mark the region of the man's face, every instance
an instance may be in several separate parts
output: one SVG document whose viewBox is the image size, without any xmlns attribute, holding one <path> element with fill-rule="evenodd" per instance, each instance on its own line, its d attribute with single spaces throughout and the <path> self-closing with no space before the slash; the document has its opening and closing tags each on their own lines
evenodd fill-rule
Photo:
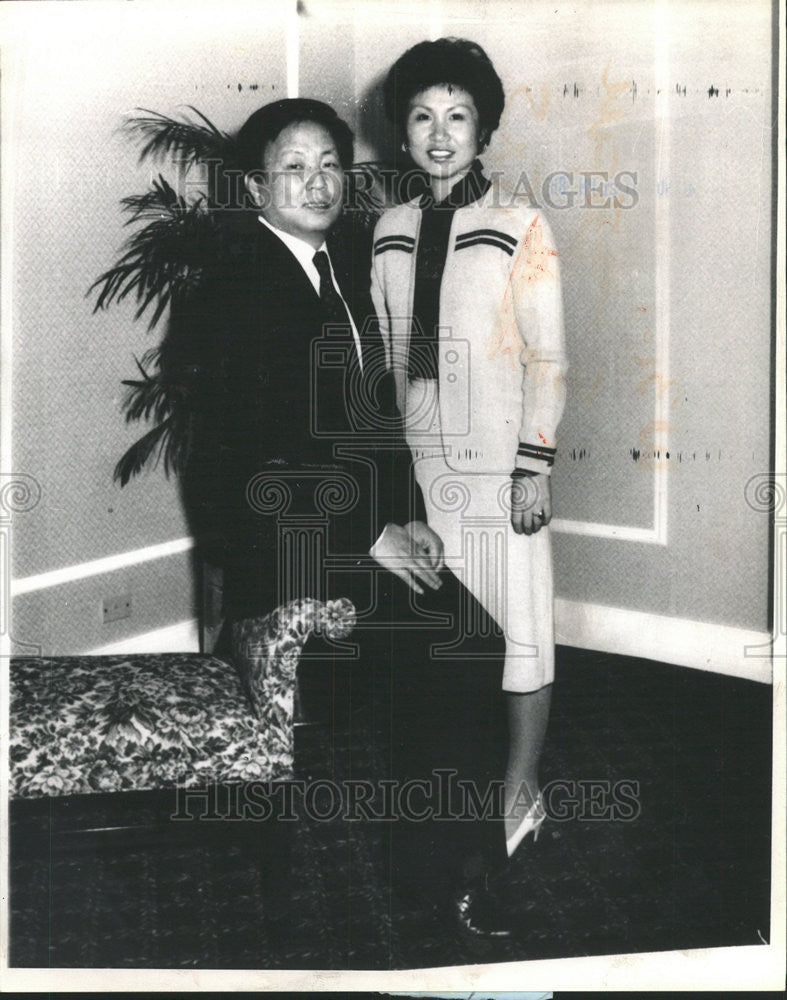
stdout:
<svg viewBox="0 0 787 1000">
<path fill-rule="evenodd" d="M 329 132 L 322 125 L 306 121 L 292 124 L 284 129 L 266 149 L 263 163 L 264 177 L 247 177 L 247 187 L 266 221 L 279 229 L 305 241 L 317 249 L 339 216 L 341 206 L 344 174 L 334 142 Z"/>
</svg>

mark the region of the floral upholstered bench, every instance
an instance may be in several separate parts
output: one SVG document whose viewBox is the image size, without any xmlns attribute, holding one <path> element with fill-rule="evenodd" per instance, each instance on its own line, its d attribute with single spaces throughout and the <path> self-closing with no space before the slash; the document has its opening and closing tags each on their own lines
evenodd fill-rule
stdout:
<svg viewBox="0 0 787 1000">
<path fill-rule="evenodd" d="M 192 653 L 122 656 L 19 658 L 11 660 L 10 796 L 15 799 L 166 789 L 252 781 L 285 781 L 293 777 L 295 716 L 298 699 L 297 668 L 306 640 L 317 631 L 332 639 L 349 636 L 356 619 L 350 601 L 322 602 L 306 600 L 290 602 L 265 618 L 236 626 L 233 645 L 237 654 L 234 666 L 216 657 Z"/>
<path fill-rule="evenodd" d="M 268 730 L 253 717 L 233 666 L 213 657 L 190 654 L 161 654 L 138 656 L 67 657 L 13 660 L 11 666 L 11 796 L 22 798 L 151 789 L 215 781 L 286 777 L 292 763 L 286 730 Z"/>
<path fill-rule="evenodd" d="M 254 956 L 267 952 L 279 925 L 287 927 L 292 824 L 277 821 L 275 809 L 263 816 L 246 808 L 268 794 L 273 804 L 287 796 L 284 785 L 312 759 L 322 763 L 327 729 L 298 724 L 299 667 L 307 638 L 317 632 L 332 640 L 349 636 L 356 618 L 350 601 L 321 602 L 293 601 L 264 618 L 241 623 L 233 631 L 233 664 L 213 655 L 195 654 L 15 658 L 10 663 L 10 787 L 9 822 L 10 965 L 30 966 L 144 964 L 153 940 L 162 940 L 158 964 L 220 961 L 220 941 L 242 934 Z M 182 954 L 174 960 L 166 945 L 172 932 L 162 897 L 179 899 L 188 916 Z M 316 652 L 309 670 L 319 678 L 330 665 Z M 207 941 L 198 929 L 218 925 L 223 929 Z M 295 731 L 315 736 L 295 744 Z M 237 917 L 239 894 L 247 901 Z"/>
</svg>

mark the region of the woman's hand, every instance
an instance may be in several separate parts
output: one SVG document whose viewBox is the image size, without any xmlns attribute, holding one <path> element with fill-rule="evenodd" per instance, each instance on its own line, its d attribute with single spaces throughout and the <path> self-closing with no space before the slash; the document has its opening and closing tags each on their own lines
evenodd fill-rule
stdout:
<svg viewBox="0 0 787 1000">
<path fill-rule="evenodd" d="M 384 530 L 371 549 L 369 554 L 382 566 L 404 581 L 418 594 L 424 593 L 422 582 L 435 591 L 443 585 L 437 572 L 442 566 L 442 541 L 424 522 L 411 522 L 405 527 L 390 523 L 386 525 Z"/>
<path fill-rule="evenodd" d="M 551 492 L 551 476 L 544 474 L 535 474 L 531 476 L 512 476 L 511 501 L 511 524 L 516 533 L 530 535 L 537 532 L 552 520 Z"/>
</svg>

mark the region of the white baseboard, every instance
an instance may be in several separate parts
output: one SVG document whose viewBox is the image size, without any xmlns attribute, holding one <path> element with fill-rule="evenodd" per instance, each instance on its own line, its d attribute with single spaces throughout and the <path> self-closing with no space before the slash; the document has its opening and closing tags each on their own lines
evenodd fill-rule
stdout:
<svg viewBox="0 0 787 1000">
<path fill-rule="evenodd" d="M 664 662 L 768 683 L 772 682 L 771 636 L 767 633 L 607 606 L 557 599 L 555 605 L 555 621 L 556 643 Z"/>
<path fill-rule="evenodd" d="M 768 648 L 770 636 L 766 633 L 606 606 L 557 599 L 555 605 L 555 631 L 558 644 L 647 659 L 768 683 L 772 682 L 772 666 Z M 192 619 L 90 650 L 87 655 L 148 653 L 155 652 L 196 652 L 199 648 L 198 622 Z"/>
<path fill-rule="evenodd" d="M 190 619 L 145 633 L 131 636 L 107 645 L 89 650 L 84 655 L 109 655 L 113 654 L 128 655 L 159 652 L 163 653 L 178 652 L 195 652 L 199 650 L 199 633 L 197 619 Z"/>
</svg>

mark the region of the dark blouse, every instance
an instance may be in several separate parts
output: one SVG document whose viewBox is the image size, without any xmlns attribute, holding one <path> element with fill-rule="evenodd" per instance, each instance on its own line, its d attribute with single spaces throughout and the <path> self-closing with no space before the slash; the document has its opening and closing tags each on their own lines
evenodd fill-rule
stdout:
<svg viewBox="0 0 787 1000">
<path fill-rule="evenodd" d="M 446 260 L 452 220 L 455 210 L 471 204 L 483 196 L 492 184 L 483 174 L 481 162 L 476 159 L 469 173 L 454 185 L 446 198 L 436 203 L 429 189 L 421 196 L 419 205 L 422 215 L 416 259 L 412 325 L 408 363 L 408 379 L 438 379 L 439 308 L 441 283 Z"/>
</svg>

